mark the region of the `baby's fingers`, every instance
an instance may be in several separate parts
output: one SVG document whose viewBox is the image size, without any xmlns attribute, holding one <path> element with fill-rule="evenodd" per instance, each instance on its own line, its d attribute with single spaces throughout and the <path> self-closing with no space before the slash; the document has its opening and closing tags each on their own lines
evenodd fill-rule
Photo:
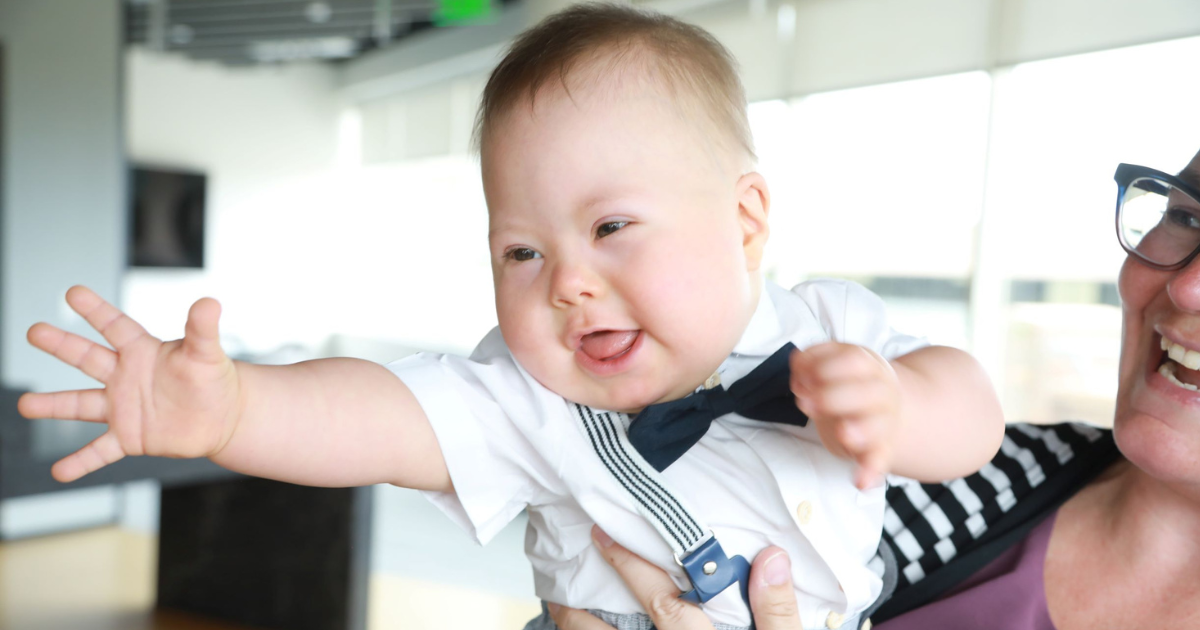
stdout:
<svg viewBox="0 0 1200 630">
<path fill-rule="evenodd" d="M 39 349 L 80 370 L 88 376 L 106 384 L 117 364 L 117 355 L 111 350 L 81 336 L 67 332 L 46 323 L 39 323 L 32 326 L 27 333 L 27 338 L 30 344 Z"/>
<path fill-rule="evenodd" d="M 77 285 L 68 290 L 66 297 L 68 304 L 96 330 L 119 352 L 131 343 L 148 334 L 141 325 L 85 287 Z"/>
<path fill-rule="evenodd" d="M 108 402 L 104 390 L 94 389 L 46 393 L 26 393 L 19 398 L 17 406 L 19 413 L 23 416 L 32 419 L 49 418 L 98 422 L 106 421 L 108 412 Z"/>
<path fill-rule="evenodd" d="M 886 449 L 873 449 L 856 458 L 858 466 L 855 477 L 855 486 L 861 490 L 872 487 L 882 482 L 888 470 L 887 462 L 889 458 Z"/>
<path fill-rule="evenodd" d="M 123 458 L 125 454 L 115 434 L 110 430 L 87 445 L 55 463 L 51 470 L 52 476 L 58 481 L 66 483 L 76 480 L 107 465 L 111 464 Z"/>
<path fill-rule="evenodd" d="M 881 381 L 865 381 L 828 385 L 822 388 L 808 392 L 805 398 L 808 402 L 809 409 L 804 410 L 812 415 L 845 418 L 857 418 L 886 413 L 895 406 L 897 396 L 889 384 Z"/>
<path fill-rule="evenodd" d="M 812 346 L 803 351 L 793 352 L 789 359 L 792 385 L 812 389 L 816 389 L 833 383 L 874 378 L 881 370 L 880 359 L 872 351 L 860 346 L 835 342 L 827 342 Z"/>
<path fill-rule="evenodd" d="M 858 466 L 855 478 L 855 485 L 860 489 L 865 489 L 878 483 L 888 471 L 890 460 L 890 446 L 885 433 L 885 420 L 876 416 L 846 420 L 839 424 L 836 431 L 839 444 L 849 456 L 853 458 Z"/>
<path fill-rule="evenodd" d="M 191 357 L 201 360 L 215 362 L 224 358 L 224 354 L 219 341 L 219 321 L 221 310 L 219 302 L 211 298 L 202 298 L 193 304 L 189 311 L 185 332 L 183 347 Z"/>
</svg>

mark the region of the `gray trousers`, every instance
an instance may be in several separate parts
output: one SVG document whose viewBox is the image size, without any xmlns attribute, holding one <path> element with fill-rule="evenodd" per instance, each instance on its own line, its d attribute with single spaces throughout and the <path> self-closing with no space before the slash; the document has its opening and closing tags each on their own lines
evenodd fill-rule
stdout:
<svg viewBox="0 0 1200 630">
<path fill-rule="evenodd" d="M 617 630 L 656 630 L 649 616 L 643 613 L 619 614 L 596 610 L 587 610 L 592 614 Z M 542 601 L 542 614 L 527 623 L 523 630 L 559 630 L 549 613 L 545 602 Z M 715 624 L 716 630 L 749 630 L 749 627 Z"/>
<path fill-rule="evenodd" d="M 618 630 L 656 630 L 649 616 L 641 613 L 627 614 L 617 614 L 604 611 L 589 610 L 589 612 Z M 550 616 L 545 602 L 542 601 L 542 614 L 527 623 L 523 630 L 560 630 Z M 749 630 L 748 627 L 719 624 L 714 624 L 716 630 Z M 846 620 L 840 627 L 847 630 L 859 628 L 858 618 Z"/>
</svg>

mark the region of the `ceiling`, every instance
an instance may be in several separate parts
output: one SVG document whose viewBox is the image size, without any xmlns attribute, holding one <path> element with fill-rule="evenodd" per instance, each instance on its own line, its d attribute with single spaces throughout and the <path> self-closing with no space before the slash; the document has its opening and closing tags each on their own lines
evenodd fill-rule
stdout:
<svg viewBox="0 0 1200 630">
<path fill-rule="evenodd" d="M 197 60 L 210 60 L 232 65 L 245 65 L 306 60 L 347 60 L 372 49 L 386 46 L 420 31 L 486 17 L 488 11 L 508 0 L 397 0 L 126 0 L 126 42 L 158 50 L 179 52 Z M 460 15 L 448 14 L 445 7 L 456 7 Z"/>
</svg>

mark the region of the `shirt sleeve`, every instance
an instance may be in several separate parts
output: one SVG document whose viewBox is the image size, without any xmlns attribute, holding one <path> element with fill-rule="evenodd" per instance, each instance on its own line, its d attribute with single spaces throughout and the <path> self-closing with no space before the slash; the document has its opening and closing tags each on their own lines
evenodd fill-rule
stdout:
<svg viewBox="0 0 1200 630">
<path fill-rule="evenodd" d="M 434 430 L 454 487 L 452 492 L 422 492 L 426 497 L 480 544 L 485 544 L 528 505 L 547 502 L 557 478 L 528 435 L 532 414 L 545 413 L 544 401 L 537 400 L 540 386 L 531 382 L 508 353 L 496 330 L 480 344 L 471 359 L 450 355 L 419 353 L 387 365 L 413 392 Z M 520 425 L 514 418 L 526 419 Z"/>
<path fill-rule="evenodd" d="M 845 280 L 819 279 L 797 285 L 791 290 L 808 304 L 832 340 L 867 347 L 889 360 L 930 345 L 927 339 L 904 334 L 896 331 L 890 326 L 885 305 L 881 298 L 859 284 Z"/>
</svg>

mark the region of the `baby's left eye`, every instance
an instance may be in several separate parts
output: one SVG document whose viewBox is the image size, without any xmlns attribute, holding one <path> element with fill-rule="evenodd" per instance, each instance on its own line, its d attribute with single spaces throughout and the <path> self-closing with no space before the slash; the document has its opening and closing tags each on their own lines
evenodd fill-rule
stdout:
<svg viewBox="0 0 1200 630">
<path fill-rule="evenodd" d="M 611 222 L 607 222 L 600 225 L 597 229 L 597 238 L 602 238 L 611 234 L 619 230 L 628 225 L 629 221 L 615 221 Z"/>
</svg>

